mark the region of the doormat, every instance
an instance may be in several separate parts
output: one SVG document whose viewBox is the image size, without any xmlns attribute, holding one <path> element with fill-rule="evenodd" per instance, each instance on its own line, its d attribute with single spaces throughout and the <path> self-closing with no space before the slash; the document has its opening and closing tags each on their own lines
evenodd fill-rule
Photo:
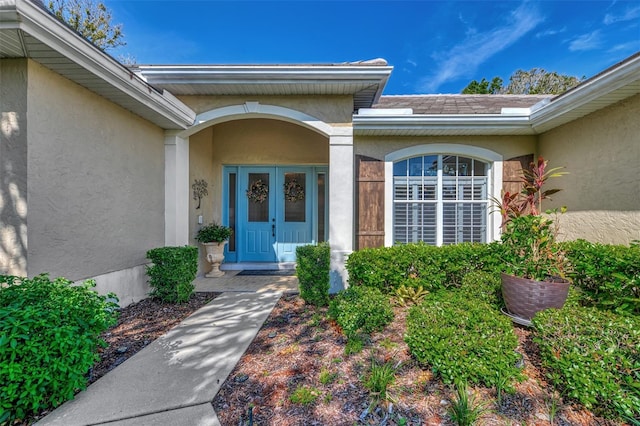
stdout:
<svg viewBox="0 0 640 426">
<path fill-rule="evenodd" d="M 244 270 L 239 273 L 235 276 L 295 276 L 295 270 Z"/>
</svg>

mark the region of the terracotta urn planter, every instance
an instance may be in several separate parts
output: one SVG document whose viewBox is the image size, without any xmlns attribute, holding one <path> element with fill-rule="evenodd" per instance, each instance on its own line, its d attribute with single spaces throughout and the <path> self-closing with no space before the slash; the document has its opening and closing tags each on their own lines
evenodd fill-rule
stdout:
<svg viewBox="0 0 640 426">
<path fill-rule="evenodd" d="M 225 275 L 225 273 L 219 269 L 221 264 L 224 260 L 224 250 L 227 240 L 222 242 L 216 242 L 202 243 L 205 248 L 206 252 L 206 257 L 207 261 L 211 264 L 211 270 L 204 276 L 210 278 L 221 277 Z"/>
<path fill-rule="evenodd" d="M 528 321 L 538 312 L 545 309 L 554 308 L 559 309 L 563 307 L 568 295 L 570 282 L 561 278 L 557 278 L 552 281 L 538 281 L 519 277 L 502 273 L 501 276 L 503 297 L 508 313 L 521 319 Z"/>
</svg>

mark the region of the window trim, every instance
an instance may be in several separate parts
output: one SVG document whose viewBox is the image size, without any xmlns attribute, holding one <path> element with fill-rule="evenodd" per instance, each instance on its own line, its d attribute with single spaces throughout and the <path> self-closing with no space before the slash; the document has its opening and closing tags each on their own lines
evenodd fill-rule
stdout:
<svg viewBox="0 0 640 426">
<path fill-rule="evenodd" d="M 477 159 L 488 163 L 488 192 L 489 198 L 493 197 L 500 198 L 502 186 L 503 156 L 491 150 L 471 145 L 437 143 L 412 146 L 389 153 L 385 157 L 385 247 L 393 246 L 394 213 L 393 204 L 393 170 L 394 162 L 418 156 L 437 155 L 455 155 Z M 499 239 L 500 233 L 500 215 L 491 214 L 492 209 L 490 207 L 487 211 L 487 230 L 486 234 L 487 242 Z"/>
</svg>

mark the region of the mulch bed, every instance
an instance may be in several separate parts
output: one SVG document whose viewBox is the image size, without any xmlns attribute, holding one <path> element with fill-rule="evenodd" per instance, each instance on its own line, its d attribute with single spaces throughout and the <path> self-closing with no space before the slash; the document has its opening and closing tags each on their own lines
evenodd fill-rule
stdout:
<svg viewBox="0 0 640 426">
<path fill-rule="evenodd" d="M 404 341 L 406 308 L 395 308 L 396 319 L 383 332 L 374 334 L 360 354 L 344 355 L 346 339 L 334 322 L 327 319 L 326 309 L 306 305 L 298 295 L 286 294 L 279 301 L 250 346 L 212 402 L 222 426 L 248 425 L 250 417 L 254 425 L 453 425 L 446 412 L 454 389 L 443 384 L 427 370 L 421 368 L 411 357 Z M 495 391 L 481 387 L 471 388 L 475 397 L 486 409 L 478 425 L 549 425 L 550 402 L 555 400 L 558 408 L 554 425 L 618 426 L 622 424 L 597 417 L 587 410 L 564 401 L 554 394 L 544 377 L 536 347 L 529 329 L 514 327 L 520 342 L 519 350 L 524 356 L 524 370 L 527 380 L 517 385 L 515 395 L 504 395 L 502 404 L 497 407 Z M 118 323 L 101 336 L 109 345 L 101 351 L 101 361 L 93 367 L 89 377 L 92 383 L 178 324 L 185 318 L 215 298 L 221 293 L 196 293 L 188 303 L 177 305 L 147 299 L 122 309 Z M 390 388 L 390 401 L 376 403 L 362 383 L 372 360 L 392 363 L 397 366 L 395 383 Z M 291 402 L 291 394 L 299 387 L 307 387 L 315 397 L 314 402 L 304 405 Z M 48 414 L 44 412 L 23 424 L 28 424 Z M 321 372 L 331 379 L 323 384 L 320 379 Z"/>
<path fill-rule="evenodd" d="M 452 425 L 446 413 L 454 389 L 443 384 L 426 369 L 422 369 L 409 355 L 408 347 L 404 342 L 406 309 L 396 308 L 396 320 L 381 333 L 374 334 L 361 353 L 349 355 L 344 354 L 346 339 L 335 323 L 327 319 L 325 310 L 306 305 L 297 295 L 284 295 L 213 401 L 214 408 L 222 425 L 247 425 L 251 416 L 254 425 Z M 495 391 L 480 387 L 471 388 L 477 401 L 486 408 L 478 425 L 550 425 L 549 414 L 554 403 L 557 407 L 554 425 L 591 425 L 612 426 L 621 424 L 597 417 L 582 407 L 569 404 L 552 391 L 540 366 L 538 349 L 532 339 L 530 330 L 516 326 L 515 330 L 520 342 L 518 350 L 524 355 L 524 370 L 527 380 L 517 385 L 515 394 L 504 396 L 501 406 L 497 406 Z M 379 362 L 392 362 L 397 366 L 395 383 L 390 389 L 390 402 L 375 403 L 362 381 L 373 359 Z M 293 391 L 305 386 L 316 399 L 307 405 L 294 403 L 290 400 Z M 324 371 L 324 385 L 319 378 Z M 333 378 L 327 384 L 327 376 Z"/>
<path fill-rule="evenodd" d="M 133 304 L 121 309 L 117 324 L 105 332 L 101 336 L 108 346 L 99 350 L 101 360 L 91 369 L 89 377 L 89 384 L 94 382 L 177 325 L 184 319 L 222 293 L 204 292 L 195 292 L 188 302 L 180 304 L 164 303 L 160 300 L 149 298 Z"/>
</svg>

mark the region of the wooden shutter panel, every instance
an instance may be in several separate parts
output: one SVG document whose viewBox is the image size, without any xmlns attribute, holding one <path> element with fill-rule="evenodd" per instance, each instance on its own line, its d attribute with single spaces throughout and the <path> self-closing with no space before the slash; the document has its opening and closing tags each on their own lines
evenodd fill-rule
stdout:
<svg viewBox="0 0 640 426">
<path fill-rule="evenodd" d="M 503 184 L 502 188 L 504 192 L 519 193 L 522 188 L 522 182 L 521 178 L 523 169 L 529 169 L 530 162 L 533 162 L 533 154 L 530 154 L 512 158 L 503 162 Z"/>
<path fill-rule="evenodd" d="M 376 247 L 384 247 L 384 174 L 385 164 L 383 161 L 363 156 L 356 156 L 356 172 L 357 176 L 356 185 L 357 207 L 356 216 L 357 220 L 356 229 L 356 249 Z"/>
</svg>

